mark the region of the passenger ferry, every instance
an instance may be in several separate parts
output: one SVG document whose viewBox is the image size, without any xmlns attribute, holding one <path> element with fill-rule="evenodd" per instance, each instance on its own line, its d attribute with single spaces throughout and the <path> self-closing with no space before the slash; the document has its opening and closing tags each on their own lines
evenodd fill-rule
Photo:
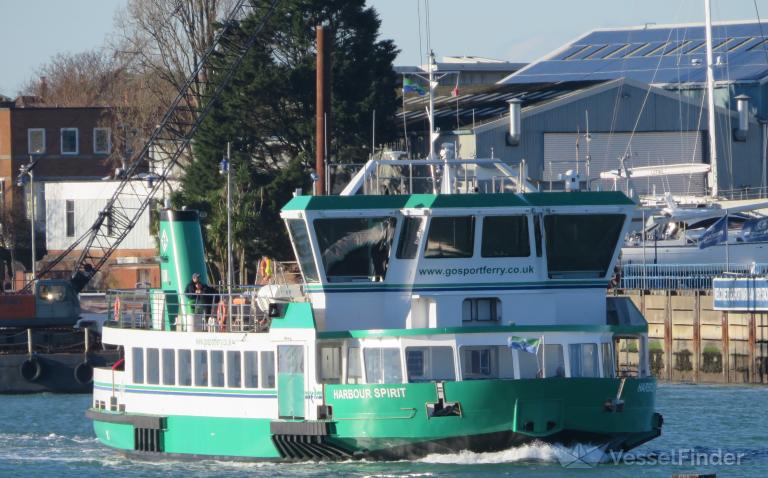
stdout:
<svg viewBox="0 0 768 478">
<path fill-rule="evenodd" d="M 607 450 L 628 450 L 660 435 L 662 419 L 654 410 L 656 382 L 649 372 L 646 321 L 629 299 L 605 295 L 635 203 L 619 192 L 531 192 L 510 167 L 499 160 L 370 160 L 340 196 L 296 196 L 281 210 L 301 272 L 301 284 L 280 284 L 223 295 L 217 312 L 226 319 L 222 325 L 192 305 L 183 288 L 195 271 L 205 275 L 202 240 L 196 212 L 165 210 L 160 221 L 161 287 L 136 298 L 133 291 L 112 293 L 113 316 L 104 329 L 103 341 L 123 348 L 125 361 L 94 371 L 94 400 L 88 413 L 99 441 L 125 453 L 153 457 L 232 457 L 245 460 L 397 459 L 464 450 L 494 451 L 533 441 L 568 444 L 589 443 Z"/>
</svg>

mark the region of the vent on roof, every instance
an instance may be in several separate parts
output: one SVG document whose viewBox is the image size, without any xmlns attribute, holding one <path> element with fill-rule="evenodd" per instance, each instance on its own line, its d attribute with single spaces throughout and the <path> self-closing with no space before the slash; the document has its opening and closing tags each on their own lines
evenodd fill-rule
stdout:
<svg viewBox="0 0 768 478">
<path fill-rule="evenodd" d="M 682 42 L 678 42 L 678 44 L 672 48 L 664 52 L 664 56 L 679 54 L 681 50 L 685 48 L 693 42 L 692 40 L 687 40 Z"/>
<path fill-rule="evenodd" d="M 629 49 L 632 45 L 633 44 L 624 44 L 624 45 L 609 53 L 605 56 L 602 58 L 605 59 L 615 58 L 624 54 L 628 48 Z"/>
<path fill-rule="evenodd" d="M 753 51 L 757 49 L 765 49 L 768 44 L 768 39 L 764 39 L 753 46 L 746 51 Z"/>
<path fill-rule="evenodd" d="M 728 52 L 732 52 L 743 45 L 752 40 L 754 40 L 754 38 L 742 38 L 744 39 L 739 39 L 736 43 L 732 45 L 728 48 Z"/>
<path fill-rule="evenodd" d="M 591 46 L 589 45 L 585 45 L 583 46 L 572 53 L 560 59 L 564 60 L 568 60 L 577 55 L 585 50 Z"/>
<path fill-rule="evenodd" d="M 623 58 L 627 58 L 631 57 L 635 55 L 641 50 L 649 46 L 651 44 L 649 43 L 645 43 L 640 45 L 639 44 L 638 48 L 635 48 L 628 52 Z"/>
<path fill-rule="evenodd" d="M 670 44 L 670 42 L 663 42 L 662 44 L 655 48 L 651 49 L 647 52 L 642 55 L 646 57 L 653 56 L 657 53 L 660 52 Z"/>
</svg>

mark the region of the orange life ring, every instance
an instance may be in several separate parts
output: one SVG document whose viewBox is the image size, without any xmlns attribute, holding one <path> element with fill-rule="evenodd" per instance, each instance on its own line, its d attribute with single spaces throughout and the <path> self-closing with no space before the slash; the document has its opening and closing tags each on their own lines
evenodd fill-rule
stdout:
<svg viewBox="0 0 768 478">
<path fill-rule="evenodd" d="M 120 317 L 120 311 L 121 305 L 119 296 L 116 296 L 114 301 L 113 308 L 113 320 L 115 321 L 119 321 Z"/>
<path fill-rule="evenodd" d="M 226 326 L 227 310 L 226 305 L 223 301 L 219 301 L 217 308 L 217 321 L 220 331 L 226 331 Z"/>
</svg>

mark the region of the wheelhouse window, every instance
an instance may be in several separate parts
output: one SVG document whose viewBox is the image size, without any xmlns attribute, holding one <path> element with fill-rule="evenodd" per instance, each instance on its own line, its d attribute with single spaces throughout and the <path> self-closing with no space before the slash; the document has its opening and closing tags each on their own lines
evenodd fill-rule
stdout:
<svg viewBox="0 0 768 478">
<path fill-rule="evenodd" d="M 93 150 L 95 154 L 109 154 L 111 150 L 111 132 L 109 128 L 94 128 L 93 133 L 94 133 L 93 140 Z"/>
<path fill-rule="evenodd" d="M 405 351 L 408 382 L 455 380 L 454 360 L 453 349 L 448 346 L 434 346 L 430 347 L 407 347 Z"/>
<path fill-rule="evenodd" d="M 365 366 L 366 380 L 367 383 L 402 383 L 402 376 L 400 354 L 399 348 L 367 348 L 363 350 Z"/>
<path fill-rule="evenodd" d="M 547 263 L 550 277 L 602 277 L 606 274 L 615 250 L 625 219 L 623 214 L 555 214 L 545 216 L 544 220 L 546 236 Z"/>
<path fill-rule="evenodd" d="M 462 319 L 464 322 L 479 321 L 498 321 L 501 316 L 501 301 L 497 298 L 470 298 L 464 300 L 462 306 Z"/>
<path fill-rule="evenodd" d="M 420 238 L 419 231 L 422 222 L 422 218 L 405 216 L 398 243 L 396 258 L 401 259 L 412 259 L 417 257 Z"/>
<path fill-rule="evenodd" d="M 29 128 L 28 131 L 28 154 L 45 154 L 45 129 L 41 128 Z"/>
<path fill-rule="evenodd" d="M 62 155 L 74 154 L 78 154 L 79 150 L 78 128 L 61 128 L 60 133 L 60 151 Z"/>
<path fill-rule="evenodd" d="M 600 377 L 598 365 L 598 351 L 597 344 L 593 343 L 581 343 L 579 344 L 569 344 L 569 350 L 570 372 L 570 377 Z"/>
<path fill-rule="evenodd" d="M 508 346 L 487 345 L 485 346 L 463 346 L 460 350 L 461 367 L 463 380 L 493 379 L 502 378 L 514 378 L 514 364 L 512 351 Z"/>
<path fill-rule="evenodd" d="M 528 226 L 528 217 L 524 215 L 516 215 L 514 216 L 488 216 L 483 219 L 481 254 L 482 257 L 526 257 L 530 256 L 530 250 Z"/>
<path fill-rule="evenodd" d="M 312 254 L 311 244 L 306 225 L 302 219 L 287 219 L 287 224 L 293 244 L 297 254 L 301 271 L 304 277 L 305 282 L 319 282 L 319 278 Z"/>
<path fill-rule="evenodd" d="M 384 279 L 387 270 L 396 221 L 395 217 L 364 218 L 331 218 L 315 219 L 314 225 L 327 280 L 331 282 L 356 281 L 366 280 L 371 281 L 380 281 Z"/>
<path fill-rule="evenodd" d="M 463 258 L 472 257 L 474 244 L 474 216 L 459 216 L 457 217 L 433 217 L 430 223 L 424 255 L 425 258 Z"/>
</svg>

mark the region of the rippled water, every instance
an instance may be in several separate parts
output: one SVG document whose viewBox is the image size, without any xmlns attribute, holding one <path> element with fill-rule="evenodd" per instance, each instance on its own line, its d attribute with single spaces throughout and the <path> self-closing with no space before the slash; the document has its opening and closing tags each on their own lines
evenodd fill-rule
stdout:
<svg viewBox="0 0 768 478">
<path fill-rule="evenodd" d="M 466 452 L 452 455 L 431 455 L 417 461 L 276 464 L 211 461 L 166 461 L 152 462 L 131 460 L 98 444 L 83 413 L 91 399 L 86 395 L 61 395 L 0 396 L 0 477 L 23 476 L 79 477 L 94 476 L 178 477 L 257 476 L 281 477 L 286 476 L 315 477 L 332 475 L 368 477 L 523 476 L 547 477 L 554 476 L 619 476 L 623 477 L 654 476 L 669 477 L 677 473 L 716 473 L 718 477 L 768 477 L 768 387 L 734 387 L 679 385 L 661 385 L 658 392 L 657 409 L 666 417 L 662 437 L 636 450 L 634 460 L 660 460 L 672 453 L 686 453 L 690 450 L 710 456 L 740 456 L 740 465 L 724 466 L 680 464 L 614 464 L 610 456 L 593 468 L 564 468 L 561 463 L 571 463 L 591 449 L 588 445 L 565 450 L 544 444 L 523 446 L 496 453 L 479 454 Z M 585 459 L 592 466 L 595 460 Z"/>
</svg>

